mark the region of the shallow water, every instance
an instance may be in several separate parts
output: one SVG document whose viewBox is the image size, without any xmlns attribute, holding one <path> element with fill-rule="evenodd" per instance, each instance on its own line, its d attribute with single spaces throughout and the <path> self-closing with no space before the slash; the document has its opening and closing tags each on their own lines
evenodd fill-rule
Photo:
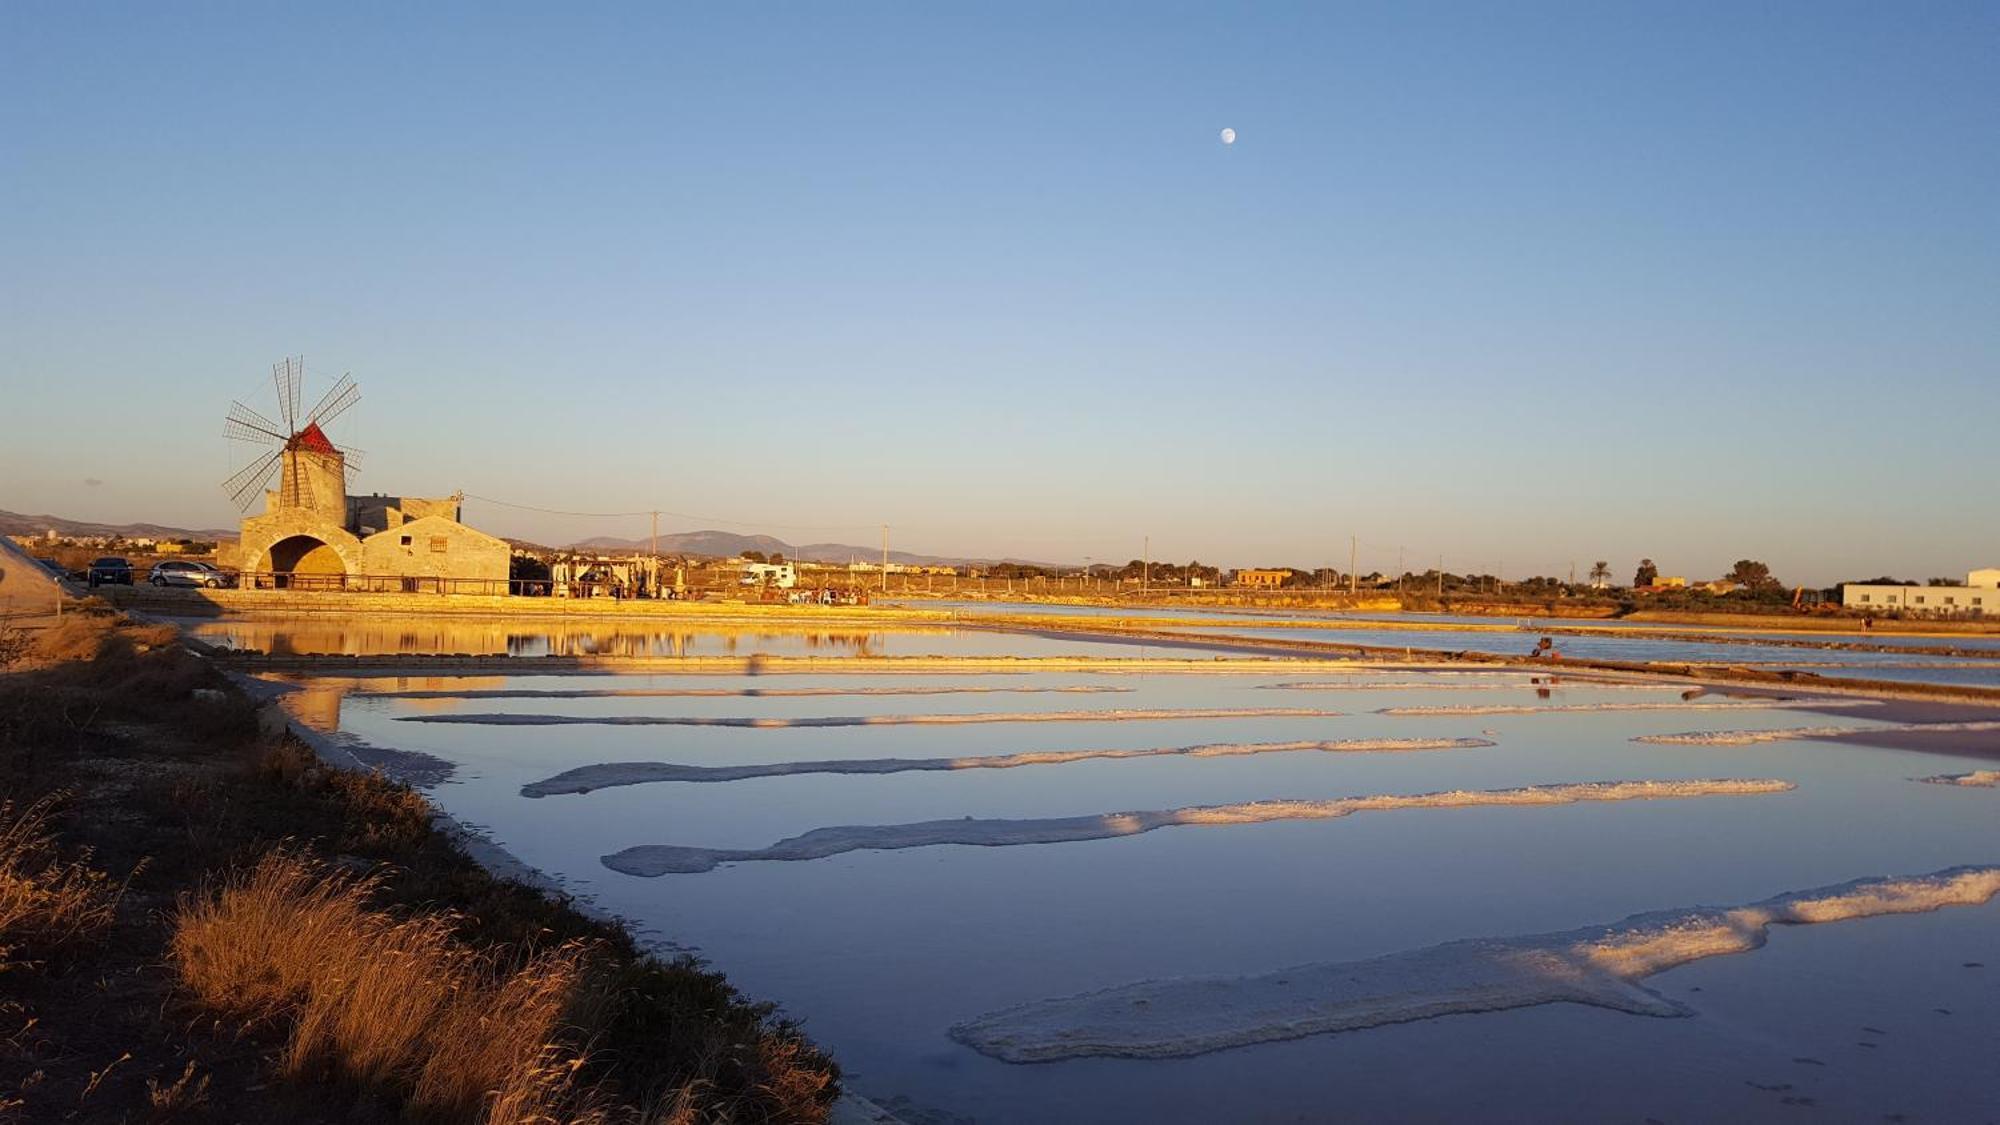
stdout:
<svg viewBox="0 0 2000 1125">
<path fill-rule="evenodd" d="M 1125 606 L 1095 606 L 999 601 L 916 600 L 892 603 L 922 609 L 945 609 L 973 618 L 983 614 L 1020 614 L 1091 617 L 1159 617 L 1201 622 L 1221 622 L 1248 617 L 1268 620 L 1297 619 L 1338 623 L 1374 622 L 1447 632 L 1454 626 L 1484 626 L 1478 632 L 1633 631 L 1694 635 L 1711 634 L 1721 639 L 1778 640 L 1900 647 L 1951 647 L 2000 651 L 2000 635 L 1965 634 L 1907 635 L 1852 628 L 1838 631 L 1800 629 L 1787 631 L 1784 618 L 1774 618 L 1769 628 L 1634 621 L 1616 619 L 1478 615 L 1408 612 L 1341 611 L 1278 607 L 1221 608 L 1144 604 Z"/>
<path fill-rule="evenodd" d="M 1552 634 L 1557 651 L 1574 658 L 1630 662 L 1689 662 L 1787 666 L 1821 660 L 1856 669 L 1909 662 L 1913 659 L 1906 653 L 1812 648 L 1768 644 L 1677 640 L 1646 637 Z M 1394 649 L 1466 651 L 1527 655 L 1542 635 L 1532 632 L 1469 631 L 1446 629 L 1327 629 L 1190 624 L 1174 631 L 1209 638 L 1231 636 L 1275 640 L 1364 645 Z M 1934 662 L 1968 670 L 2000 669 L 2000 662 L 1974 658 L 1957 661 L 1939 658 Z M 1909 678 L 1929 680 L 1928 675 Z M 1980 682 L 1937 680 L 1933 682 Z"/>
<path fill-rule="evenodd" d="M 890 629 L 842 628 L 795 630 L 717 625 L 608 624 L 599 620 L 571 623 L 516 619 L 499 621 L 399 618 L 331 622 L 190 618 L 169 620 L 204 641 L 240 650 L 285 655 L 467 654 L 492 656 L 605 655 L 657 657 L 777 655 L 790 656 L 1028 655 L 1131 656 L 1143 653 L 1130 644 L 1084 641 L 1060 641 L 971 629 L 904 627 Z"/>
<path fill-rule="evenodd" d="M 670 941 L 698 949 L 752 995 L 777 998 L 841 1059 L 854 1089 L 883 1100 L 987 1122 L 1291 1120 L 1328 1114 L 1404 1119 L 1742 1118 L 1793 1110 L 1781 1097 L 1810 1097 L 1829 1120 L 1878 1120 L 1891 1113 L 1974 1120 L 2000 1113 L 2000 1093 L 1984 1079 L 2000 1018 L 2000 904 L 1782 930 L 1759 952 L 1689 964 L 1645 983 L 1695 1008 L 1693 1018 L 1659 1019 L 1568 1004 L 1431 1020 L 1168 1060 L 1084 1059 L 1025 1065 L 999 1062 L 947 1038 L 946 1029 L 998 1008 L 1161 977 L 1258 973 L 1297 964 L 1378 956 L 1468 937 L 1522 935 L 1615 921 L 1634 912 L 1739 901 L 1868 876 L 2000 861 L 1996 791 L 1916 783 L 1910 779 L 1991 766 L 1982 759 L 1803 741 L 1728 747 L 1642 745 L 1633 736 L 1671 731 L 1883 725 L 1867 708 L 1809 711 L 1787 708 L 1394 716 L 1382 708 L 1515 704 L 1550 707 L 1679 700 L 1680 684 L 1638 689 L 1571 683 L 1544 694 L 1516 672 L 1355 674 L 1379 690 L 1275 690 L 1317 674 L 558 676 L 311 681 L 315 719 L 369 742 L 432 754 L 457 767 L 432 795 L 525 860 Z M 610 871 L 600 857 L 643 843 L 755 849 L 815 828 L 964 818 L 1029 820 L 1287 798 L 1315 799 L 1619 779 L 1778 778 L 1797 787 L 1777 794 L 1540 807 L 1409 809 L 1331 819 L 1166 828 L 1119 838 L 1047 845 L 912 847 L 643 878 Z M 997 769 L 794 775 L 715 783 L 661 782 L 530 799 L 520 789 L 579 765 L 647 761 L 710 765 L 1411 737 L 1487 739 L 1493 746 L 1391 753 L 1291 752 L 1103 759 Z M 1323 707 L 1341 716 L 832 727 L 507 727 L 401 720 L 478 713 L 789 718 L 1272 707 Z M 579 691 L 909 688 L 1117 686 L 1131 691 L 1043 694 L 584 696 Z M 564 691 L 564 697 L 405 698 L 380 691 Z M 968 640 L 1061 645 L 1038 638 L 969 633 Z"/>
</svg>

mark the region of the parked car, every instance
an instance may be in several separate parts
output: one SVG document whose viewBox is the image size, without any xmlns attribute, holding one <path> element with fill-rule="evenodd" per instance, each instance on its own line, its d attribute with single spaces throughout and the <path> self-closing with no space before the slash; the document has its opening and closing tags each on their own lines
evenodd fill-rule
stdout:
<svg viewBox="0 0 2000 1125">
<path fill-rule="evenodd" d="M 90 587 L 119 584 L 130 586 L 134 583 L 133 570 L 128 560 L 120 557 L 105 557 L 94 560 L 87 571 L 87 582 Z"/>
<path fill-rule="evenodd" d="M 155 587 L 180 586 L 219 588 L 230 584 L 230 579 L 226 574 L 210 564 L 194 561 L 172 560 L 158 563 L 151 570 L 149 580 Z"/>
</svg>

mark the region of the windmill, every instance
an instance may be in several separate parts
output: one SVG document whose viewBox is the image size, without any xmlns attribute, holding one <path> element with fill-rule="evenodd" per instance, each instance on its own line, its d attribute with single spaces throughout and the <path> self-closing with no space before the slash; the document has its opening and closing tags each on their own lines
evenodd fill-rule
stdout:
<svg viewBox="0 0 2000 1125">
<path fill-rule="evenodd" d="M 361 452 L 334 444 L 324 429 L 357 402 L 361 393 L 349 374 L 344 375 L 328 389 L 310 413 L 300 416 L 300 401 L 305 372 L 304 357 L 288 357 L 271 370 L 281 421 L 275 421 L 239 401 L 232 402 L 225 419 L 225 435 L 233 441 L 264 447 L 253 459 L 223 482 L 223 489 L 241 510 L 248 511 L 258 495 L 274 492 L 276 506 L 313 509 L 338 522 L 346 522 L 346 479 L 355 471 Z"/>
</svg>

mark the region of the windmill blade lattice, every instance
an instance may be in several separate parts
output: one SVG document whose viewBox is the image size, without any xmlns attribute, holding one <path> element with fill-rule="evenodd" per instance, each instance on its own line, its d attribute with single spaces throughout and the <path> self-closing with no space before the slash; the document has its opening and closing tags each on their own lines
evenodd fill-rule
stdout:
<svg viewBox="0 0 2000 1125">
<path fill-rule="evenodd" d="M 239 401 L 232 402 L 224 420 L 223 431 L 227 439 L 266 447 L 223 482 L 223 490 L 240 509 L 247 511 L 260 496 L 279 483 L 278 504 L 312 504 L 306 481 L 336 465 L 344 483 L 357 472 L 362 451 L 334 444 L 322 429 L 347 412 L 361 398 L 359 389 L 350 374 L 343 374 L 321 397 L 308 415 L 300 412 L 301 394 L 307 373 L 303 356 L 289 357 L 272 366 L 272 384 L 279 421 Z M 339 503 L 321 491 L 317 503 Z"/>
<path fill-rule="evenodd" d="M 241 510 L 247 510 L 255 499 L 267 491 L 279 472 L 282 450 L 270 450 L 224 482 L 223 489 Z"/>
<path fill-rule="evenodd" d="M 273 442 L 283 443 L 289 436 L 278 424 L 239 402 L 233 402 L 225 420 L 225 436 L 237 440 L 268 444 Z"/>
<path fill-rule="evenodd" d="M 285 431 L 289 434 L 295 434 L 299 428 L 298 421 L 299 394 L 303 371 L 303 357 L 288 357 L 279 364 L 273 365 L 273 378 Z"/>
<path fill-rule="evenodd" d="M 359 400 L 360 392 L 350 375 L 344 375 L 326 393 L 307 418 L 308 423 L 325 426 L 343 413 Z"/>
</svg>

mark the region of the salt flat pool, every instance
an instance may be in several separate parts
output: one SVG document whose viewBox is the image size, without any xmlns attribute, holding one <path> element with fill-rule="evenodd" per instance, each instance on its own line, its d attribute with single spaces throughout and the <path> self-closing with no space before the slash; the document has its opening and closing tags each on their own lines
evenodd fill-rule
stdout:
<svg viewBox="0 0 2000 1125">
<path fill-rule="evenodd" d="M 1684 684 L 1533 682 L 1526 671 L 1370 669 L 1347 673 L 590 675 L 308 681 L 314 721 L 369 743 L 432 755 L 453 767 L 431 796 L 522 859 L 667 941 L 700 951 L 751 995 L 776 999 L 841 1060 L 851 1087 L 923 1121 L 1246 1121 L 1316 1119 L 1715 1119 L 1771 1116 L 1809 1102 L 1823 1120 L 1982 1119 L 2000 1111 L 1989 1068 L 2000 1018 L 2000 902 L 1775 930 L 1764 950 L 1683 964 L 1639 984 L 1688 1014 L 1670 1019 L 1569 1002 L 1435 1018 L 1169 1058 L 1085 1057 L 1006 1063 L 951 1033 L 1016 1006 L 1181 976 L 1214 976 L 1219 1004 L 1273 970 L 1406 953 L 1472 937 L 1514 938 L 1615 922 L 1637 912 L 1744 903 L 1861 878 L 2000 862 L 2000 791 L 1921 784 L 1911 779 L 1992 765 L 1982 758 L 1802 740 L 1725 746 L 1640 744 L 1633 737 L 1664 732 L 1891 726 L 1897 716 L 1868 705 L 1807 710 L 1718 693 L 1683 700 Z M 1707 778 L 1774 784 L 1761 791 L 1534 805 L 1368 807 L 1341 815 L 1207 820 L 1186 811 L 1285 799 L 1302 802 L 1650 780 L 1691 786 Z M 760 854 L 697 873 L 635 876 L 605 860 L 651 844 Z M 896 844 L 784 859 L 771 845 L 844 825 Z M 607 783 L 609 762 L 734 769 L 740 779 Z M 1012 843 L 1053 822 L 1103 824 L 1098 836 L 1064 843 Z M 923 844 L 897 825 L 953 836 L 977 827 L 992 845 Z M 967 633 L 980 642 L 1069 654 L 1061 641 Z M 755 721 L 763 725 L 633 725 L 655 720 Z M 587 793 L 546 785 L 580 770 Z M 1178 813 L 1166 826 L 1114 814 Z"/>
<path fill-rule="evenodd" d="M 516 656 L 593 655 L 649 657 L 763 655 L 804 656 L 958 655 L 1058 655 L 1133 656 L 1147 646 L 1082 640 L 1059 641 L 973 629 L 907 626 L 891 628 L 831 627 L 807 630 L 713 624 L 606 623 L 600 619 L 569 622 L 525 618 L 497 621 L 384 617 L 364 620 L 167 619 L 201 640 L 239 650 L 285 655 L 471 654 Z"/>
</svg>

